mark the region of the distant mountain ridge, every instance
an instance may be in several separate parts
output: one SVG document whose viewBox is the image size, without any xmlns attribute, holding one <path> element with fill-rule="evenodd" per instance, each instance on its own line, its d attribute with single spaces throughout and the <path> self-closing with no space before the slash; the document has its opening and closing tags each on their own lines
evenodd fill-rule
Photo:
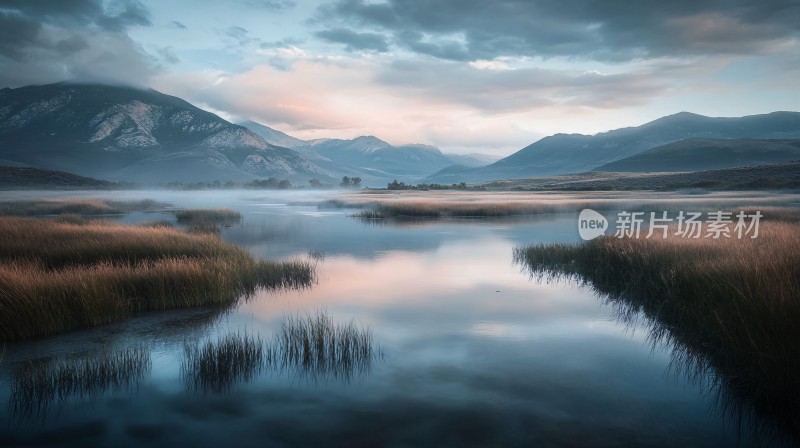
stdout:
<svg viewBox="0 0 800 448">
<path fill-rule="evenodd" d="M 67 171 L 85 176 L 137 181 L 162 181 L 235 180 L 270 176 L 290 178 L 328 177 L 326 172 L 293 150 L 272 145 L 245 127 L 232 124 L 181 99 L 152 90 L 93 84 L 58 84 L 0 89 L 0 159 L 42 168 Z"/>
<path fill-rule="evenodd" d="M 666 116 L 640 126 L 619 129 L 593 135 L 571 134 L 558 134 L 541 139 L 509 156 L 483 168 L 466 168 L 450 167 L 427 178 L 426 181 L 446 183 L 464 181 L 478 181 L 536 176 L 548 176 L 589 171 L 603 165 L 626 158 L 653 148 L 678 141 L 693 138 L 706 138 L 725 139 L 740 138 L 763 139 L 789 139 L 800 138 L 800 112 L 778 112 L 734 118 L 715 118 L 684 112 L 677 114 Z"/>
<path fill-rule="evenodd" d="M 779 163 L 800 160 L 800 140 L 780 139 L 698 139 L 683 140 L 654 148 L 623 159 L 599 166 L 594 171 L 623 172 L 671 172 L 708 170 Z"/>
<path fill-rule="evenodd" d="M 417 181 L 441 169 L 457 164 L 471 166 L 484 166 L 498 159 L 491 156 L 480 154 L 465 155 L 445 154 L 434 146 L 419 144 L 393 145 L 374 136 L 360 136 L 353 139 L 339 139 L 327 138 L 304 141 L 254 121 L 244 121 L 240 123 L 264 138 L 268 143 L 289 147 L 298 151 L 328 172 L 359 177 L 374 182 L 384 182 L 396 179 L 404 181 Z"/>
</svg>

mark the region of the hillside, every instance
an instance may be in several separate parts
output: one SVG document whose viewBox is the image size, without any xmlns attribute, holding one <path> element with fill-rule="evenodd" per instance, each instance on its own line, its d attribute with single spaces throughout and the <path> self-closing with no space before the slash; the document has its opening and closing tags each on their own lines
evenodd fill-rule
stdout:
<svg viewBox="0 0 800 448">
<path fill-rule="evenodd" d="M 800 161 L 783 163 L 691 172 L 656 173 L 628 172 L 605 172 L 595 171 L 577 174 L 513 179 L 483 183 L 487 188 L 504 190 L 513 189 L 544 191 L 549 190 L 588 191 L 623 190 L 673 190 L 697 188 L 715 190 L 748 189 L 767 189 L 800 188 Z"/>
<path fill-rule="evenodd" d="M 428 177 L 426 181 L 444 183 L 536 176 L 546 176 L 589 171 L 611 162 L 617 161 L 666 144 L 693 138 L 732 139 L 785 139 L 800 138 L 800 112 L 779 112 L 735 118 L 715 118 L 684 112 L 655 120 L 641 126 L 619 129 L 593 135 L 571 134 L 559 134 L 544 138 L 503 159 L 483 168 L 452 168 Z"/>
<path fill-rule="evenodd" d="M 271 145 L 246 128 L 232 124 L 181 99 L 152 90 L 103 85 L 58 83 L 50 85 L 0 89 L 0 158 L 13 164 L 24 164 L 41 168 L 67 171 L 86 176 L 143 182 L 166 181 L 236 180 L 269 176 L 297 179 L 326 176 L 326 172 L 295 151 Z"/>
<path fill-rule="evenodd" d="M 694 171 L 768 164 L 800 160 L 800 140 L 742 139 L 688 139 L 654 148 L 624 159 L 609 163 L 596 168 L 595 171 L 628 172 L 638 171 L 643 172 L 653 171 L 659 172 Z"/>
<path fill-rule="evenodd" d="M 71 173 L 27 167 L 20 167 L 0 166 L 0 190 L 45 189 L 103 189 L 118 188 L 119 184 L 112 182 L 80 176 Z"/>
</svg>

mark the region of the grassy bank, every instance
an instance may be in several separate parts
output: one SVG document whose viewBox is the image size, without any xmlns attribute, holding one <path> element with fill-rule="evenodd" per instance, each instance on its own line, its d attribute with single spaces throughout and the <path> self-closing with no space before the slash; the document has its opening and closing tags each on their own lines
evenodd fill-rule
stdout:
<svg viewBox="0 0 800 448">
<path fill-rule="evenodd" d="M 138 311 L 194 306 L 210 303 L 231 303 L 259 288 L 306 287 L 314 280 L 314 267 L 309 261 L 275 262 L 254 259 L 244 248 L 222 241 L 217 235 L 190 233 L 164 226 L 135 226 L 98 222 L 77 223 L 16 217 L 0 217 L 0 340 L 11 341 L 103 324 L 124 318 Z"/>
<path fill-rule="evenodd" d="M 667 195 L 660 193 L 640 193 L 635 196 L 626 193 L 604 192 L 574 194 L 570 193 L 478 192 L 463 193 L 459 192 L 375 191 L 366 191 L 344 195 L 317 203 L 319 208 L 358 209 L 352 216 L 365 220 L 401 221 L 406 220 L 435 220 L 453 218 L 496 218 L 543 215 L 558 213 L 576 213 L 586 208 L 601 211 L 618 211 L 636 207 L 637 211 L 679 211 L 690 205 L 697 211 L 725 210 L 734 207 L 781 207 L 788 203 L 796 202 L 800 196 L 793 194 L 778 195 L 754 193 L 723 193 L 689 192 L 683 196 Z"/>
<path fill-rule="evenodd" d="M 686 239 L 677 237 L 646 239 L 604 237 L 581 244 L 559 244 L 539 245 L 515 249 L 515 259 L 526 266 L 536 278 L 574 278 L 591 286 L 615 305 L 622 320 L 633 320 L 644 314 L 652 325 L 650 335 L 653 342 L 672 345 L 675 363 L 697 378 L 710 378 L 720 394 L 735 403 L 746 403 L 739 410 L 750 409 L 796 436 L 800 435 L 800 318 L 800 226 L 797 222 L 798 214 L 784 210 L 780 213 L 766 214 L 757 239 Z"/>
<path fill-rule="evenodd" d="M 82 216 L 105 215 L 118 215 L 136 211 L 156 211 L 164 208 L 166 204 L 147 199 L 143 200 L 117 201 L 97 199 L 56 199 L 54 200 L 17 201 L 0 202 L 0 215 L 7 216 L 35 216 L 58 215 L 78 215 Z"/>
</svg>

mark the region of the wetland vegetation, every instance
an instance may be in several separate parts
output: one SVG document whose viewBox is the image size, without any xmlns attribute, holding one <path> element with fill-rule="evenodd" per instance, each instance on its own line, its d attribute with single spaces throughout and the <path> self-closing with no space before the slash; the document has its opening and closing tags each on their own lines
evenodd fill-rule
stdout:
<svg viewBox="0 0 800 448">
<path fill-rule="evenodd" d="M 721 403 L 740 403 L 724 410 L 748 413 L 750 419 L 764 419 L 800 441 L 800 347 L 797 343 L 800 338 L 800 269 L 800 214 L 796 210 L 767 209 L 758 237 L 741 239 L 679 238 L 672 231 L 667 239 L 619 238 L 608 236 L 578 244 L 561 243 L 516 247 L 513 258 L 525 267 L 532 276 L 541 280 L 571 278 L 588 285 L 615 307 L 621 320 L 630 324 L 643 315 L 650 326 L 649 338 L 654 345 L 663 344 L 672 348 L 674 365 L 701 382 L 708 378 Z"/>
<path fill-rule="evenodd" d="M 12 341 L 104 324 L 127 317 L 136 312 L 221 303 L 231 304 L 260 288 L 300 288 L 309 286 L 314 280 L 314 262 L 303 260 L 274 262 L 256 259 L 242 247 L 223 241 L 217 234 L 193 233 L 163 225 L 138 226 L 99 221 L 46 220 L 22 217 L 0 217 L 0 327 L 0 340 Z"/>
</svg>

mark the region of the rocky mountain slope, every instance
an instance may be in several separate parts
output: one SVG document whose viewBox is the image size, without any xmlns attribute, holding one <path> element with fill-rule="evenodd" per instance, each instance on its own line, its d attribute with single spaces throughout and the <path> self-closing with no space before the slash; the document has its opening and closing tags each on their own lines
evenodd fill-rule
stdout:
<svg viewBox="0 0 800 448">
<path fill-rule="evenodd" d="M 328 173 L 295 151 L 272 145 L 245 127 L 232 124 L 183 100 L 151 90 L 114 86 L 58 83 L 50 85 L 0 89 L 0 159 L 6 164 L 23 164 L 41 168 L 67 171 L 85 176 L 145 182 L 166 181 L 235 180 L 270 176 L 295 179 L 327 177 Z"/>
</svg>

